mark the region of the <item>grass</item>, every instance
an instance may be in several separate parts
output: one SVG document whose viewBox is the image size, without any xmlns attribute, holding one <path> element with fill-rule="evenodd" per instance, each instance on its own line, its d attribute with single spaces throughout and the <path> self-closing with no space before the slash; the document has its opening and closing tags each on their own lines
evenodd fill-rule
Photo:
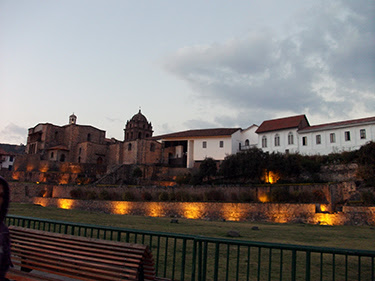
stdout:
<svg viewBox="0 0 375 281">
<path fill-rule="evenodd" d="M 171 218 L 162 218 L 122 215 L 115 215 L 96 212 L 92 212 L 77 210 L 68 210 L 49 207 L 43 207 L 31 204 L 11 203 L 10 207 L 9 214 L 73 222 L 129 228 L 134 229 L 207 236 L 210 237 L 227 238 L 228 231 L 234 230 L 240 233 L 241 237 L 236 239 L 255 241 L 292 244 L 355 249 L 375 250 L 375 245 L 374 241 L 375 233 L 375 227 L 367 226 L 329 226 L 298 224 L 285 224 L 250 222 L 241 222 L 193 220 L 179 218 L 177 223 L 170 223 Z M 252 230 L 252 226 L 257 226 L 260 230 Z"/>
</svg>

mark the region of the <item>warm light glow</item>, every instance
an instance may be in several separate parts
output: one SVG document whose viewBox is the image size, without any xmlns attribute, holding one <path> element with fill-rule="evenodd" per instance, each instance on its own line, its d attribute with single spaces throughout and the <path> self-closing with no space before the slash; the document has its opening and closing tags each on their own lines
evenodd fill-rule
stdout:
<svg viewBox="0 0 375 281">
<path fill-rule="evenodd" d="M 46 162 L 45 164 L 41 164 L 39 168 L 39 171 L 43 173 L 47 172 L 49 170 L 49 166 Z"/>
<path fill-rule="evenodd" d="M 146 214 L 147 216 L 156 217 L 162 217 L 164 215 L 164 211 L 162 205 L 160 203 L 156 202 L 152 202 L 147 205 Z"/>
<path fill-rule="evenodd" d="M 74 201 L 75 200 L 69 199 L 58 199 L 57 202 L 57 206 L 58 208 L 67 209 L 72 209 L 72 208 Z"/>
<path fill-rule="evenodd" d="M 314 222 L 315 224 L 326 225 L 341 225 L 340 220 L 337 214 L 318 213 L 314 215 Z"/>
<path fill-rule="evenodd" d="M 328 205 L 320 204 L 320 211 L 323 212 L 328 212 L 329 210 L 329 209 Z"/>
<path fill-rule="evenodd" d="M 115 214 L 126 215 L 124 214 L 129 214 L 131 209 L 131 204 L 130 202 L 114 201 L 115 202 L 111 202 L 111 213 Z"/>
<path fill-rule="evenodd" d="M 182 203 L 183 212 L 183 216 L 186 218 L 191 219 L 198 219 L 203 217 L 204 209 L 203 210 L 203 205 L 200 203 Z"/>
<path fill-rule="evenodd" d="M 161 181 L 157 183 L 161 186 L 168 187 L 176 185 L 177 184 L 173 181 Z"/>
<path fill-rule="evenodd" d="M 267 194 L 262 194 L 258 195 L 258 200 L 263 203 L 269 202 L 269 198 L 268 198 Z"/>
<path fill-rule="evenodd" d="M 12 177 L 13 180 L 19 180 L 20 176 L 20 172 L 13 172 Z"/>
<path fill-rule="evenodd" d="M 244 216 L 245 213 L 244 212 L 242 209 L 240 204 L 224 204 L 223 206 L 222 215 L 225 220 L 230 221 L 240 221 L 245 219 Z"/>
<path fill-rule="evenodd" d="M 34 170 L 34 166 L 30 164 L 28 164 L 26 168 L 27 172 L 33 171 Z"/>
<path fill-rule="evenodd" d="M 34 197 L 33 202 L 33 204 L 38 205 L 45 207 L 49 204 L 46 204 L 49 202 L 48 199 L 46 200 L 42 198 Z"/>
<path fill-rule="evenodd" d="M 277 213 L 272 216 L 271 220 L 277 223 L 287 223 L 289 221 L 290 217 L 290 215 L 285 213 Z"/>
<path fill-rule="evenodd" d="M 271 171 L 267 171 L 264 173 L 266 173 L 265 177 L 266 181 L 266 183 L 270 183 L 271 184 L 275 183 L 280 179 L 280 175 L 278 173 Z"/>
</svg>

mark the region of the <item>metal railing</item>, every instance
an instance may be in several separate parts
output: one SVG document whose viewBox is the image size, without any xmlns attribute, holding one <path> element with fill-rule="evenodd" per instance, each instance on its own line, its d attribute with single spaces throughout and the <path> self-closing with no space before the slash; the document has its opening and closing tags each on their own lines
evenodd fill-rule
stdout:
<svg viewBox="0 0 375 281">
<path fill-rule="evenodd" d="M 293 280 L 375 280 L 375 267 L 374 263 L 375 251 L 344 249 L 258 242 L 203 237 L 199 236 L 177 234 L 112 227 L 76 223 L 10 215 L 6 219 L 7 224 L 48 231 L 81 236 L 149 245 L 154 255 L 156 276 L 176 280 Z"/>
</svg>

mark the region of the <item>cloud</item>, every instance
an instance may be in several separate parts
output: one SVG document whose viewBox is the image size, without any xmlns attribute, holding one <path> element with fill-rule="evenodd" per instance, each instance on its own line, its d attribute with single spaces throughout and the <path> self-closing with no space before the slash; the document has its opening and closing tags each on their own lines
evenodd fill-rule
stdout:
<svg viewBox="0 0 375 281">
<path fill-rule="evenodd" d="M 22 143 L 26 143 L 27 131 L 27 129 L 25 128 L 20 127 L 12 123 L 9 123 L 8 125 L 4 127 L 5 128 L 0 131 L 0 135 L 2 136 L 2 141 L 5 143 L 18 144 Z"/>
<path fill-rule="evenodd" d="M 278 37 L 269 30 L 253 31 L 243 38 L 235 38 L 222 43 L 184 47 L 165 60 L 165 68 L 170 72 L 186 82 L 194 90 L 197 100 L 215 102 L 242 113 L 238 118 L 258 119 L 261 113 L 263 118 L 279 116 L 282 112 L 300 113 L 341 118 L 353 118 L 356 113 L 355 108 L 364 108 L 363 114 L 374 114 L 375 102 L 375 34 L 375 3 L 369 0 L 359 2 L 339 1 L 321 3 L 307 10 L 295 19 L 294 28 L 287 36 Z M 222 118 L 218 117 L 215 124 L 223 124 Z M 198 120 L 189 120 L 191 125 Z"/>
</svg>

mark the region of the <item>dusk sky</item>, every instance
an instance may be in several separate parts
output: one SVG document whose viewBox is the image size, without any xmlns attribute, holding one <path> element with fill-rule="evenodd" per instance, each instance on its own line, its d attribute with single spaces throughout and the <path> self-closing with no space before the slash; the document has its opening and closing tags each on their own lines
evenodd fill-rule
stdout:
<svg viewBox="0 0 375 281">
<path fill-rule="evenodd" d="M 225 127 L 248 127 L 268 119 L 305 114 L 311 125 L 371 116 L 375 116 L 375 0 L 346 1 L 292 0 L 213 1 L 75 0 L 0 0 L 0 94 L 1 100 L 0 143 L 26 144 L 28 129 L 40 123 L 50 123 L 61 126 L 68 124 L 69 115 L 76 113 L 78 125 L 90 125 L 106 131 L 106 137 L 122 140 L 125 123 L 140 109 L 152 124 L 156 135 L 191 129 Z"/>
</svg>

